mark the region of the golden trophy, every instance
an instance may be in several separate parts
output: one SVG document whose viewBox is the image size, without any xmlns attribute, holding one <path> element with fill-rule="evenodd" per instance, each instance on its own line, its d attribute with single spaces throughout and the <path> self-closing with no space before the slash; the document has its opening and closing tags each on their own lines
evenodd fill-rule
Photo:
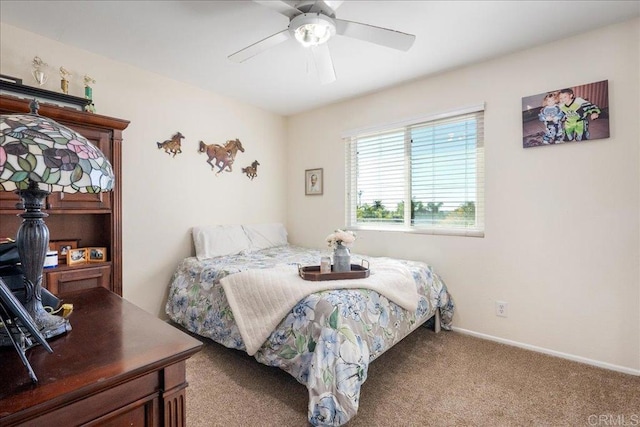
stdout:
<svg viewBox="0 0 640 427">
<path fill-rule="evenodd" d="M 61 81 L 61 88 L 63 93 L 68 94 L 69 81 L 68 79 L 73 75 L 67 70 L 61 66 L 59 70 L 60 71 Z"/>
</svg>

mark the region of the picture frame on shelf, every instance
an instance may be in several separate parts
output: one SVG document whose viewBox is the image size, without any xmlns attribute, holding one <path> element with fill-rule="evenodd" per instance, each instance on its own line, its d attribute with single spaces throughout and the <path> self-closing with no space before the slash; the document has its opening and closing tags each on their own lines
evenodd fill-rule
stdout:
<svg viewBox="0 0 640 427">
<path fill-rule="evenodd" d="M 106 262 L 107 258 L 107 251 L 106 247 L 88 247 L 87 250 L 87 262 L 92 263 L 99 263 Z"/>
<path fill-rule="evenodd" d="M 67 253 L 67 264 L 71 266 L 74 265 L 83 264 L 87 263 L 87 248 L 78 248 L 76 249 L 69 249 Z"/>
<path fill-rule="evenodd" d="M 68 240 L 51 240 L 49 244 L 50 250 L 54 250 L 58 252 L 58 265 L 67 263 L 67 255 L 70 249 L 78 249 L 79 239 L 70 239 Z"/>
<path fill-rule="evenodd" d="M 323 195 L 323 168 L 316 168 L 314 169 L 309 169 L 305 170 L 305 195 Z"/>
</svg>

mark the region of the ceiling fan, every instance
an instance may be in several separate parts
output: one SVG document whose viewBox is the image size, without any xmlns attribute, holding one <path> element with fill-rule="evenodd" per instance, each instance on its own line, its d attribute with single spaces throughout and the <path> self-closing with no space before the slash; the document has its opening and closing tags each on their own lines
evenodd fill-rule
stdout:
<svg viewBox="0 0 640 427">
<path fill-rule="evenodd" d="M 263 39 L 228 56 L 230 60 L 241 63 L 293 37 L 304 46 L 310 48 L 321 83 L 330 83 L 336 80 L 335 72 L 332 59 L 326 42 L 336 34 L 354 38 L 399 50 L 406 51 L 411 47 L 416 36 L 390 29 L 335 18 L 335 10 L 344 2 L 334 0 L 300 1 L 254 0 L 254 2 L 270 8 L 288 17 L 290 21 L 288 28 Z"/>
</svg>

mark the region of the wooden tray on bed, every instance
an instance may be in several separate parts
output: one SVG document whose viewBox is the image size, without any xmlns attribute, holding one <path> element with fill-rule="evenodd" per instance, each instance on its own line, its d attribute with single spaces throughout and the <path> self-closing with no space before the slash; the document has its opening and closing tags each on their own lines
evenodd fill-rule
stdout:
<svg viewBox="0 0 640 427">
<path fill-rule="evenodd" d="M 315 281 L 338 280 L 364 278 L 369 277 L 370 271 L 368 267 L 364 267 L 363 265 L 351 264 L 351 271 L 347 272 L 333 272 L 333 265 L 331 266 L 332 270 L 330 273 L 320 273 L 320 265 L 307 266 L 303 267 L 298 265 L 298 271 L 301 278 L 305 280 Z"/>
</svg>

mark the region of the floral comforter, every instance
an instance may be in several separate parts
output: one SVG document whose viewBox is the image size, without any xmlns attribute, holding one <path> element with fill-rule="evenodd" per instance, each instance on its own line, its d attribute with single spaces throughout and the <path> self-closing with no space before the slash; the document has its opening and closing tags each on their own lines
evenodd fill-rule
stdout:
<svg viewBox="0 0 640 427">
<path fill-rule="evenodd" d="M 414 313 L 405 310 L 374 291 L 359 289 L 325 291 L 312 294 L 301 300 L 282 321 L 254 356 L 261 363 L 283 369 L 309 389 L 308 417 L 311 424 L 319 426 L 342 426 L 358 412 L 360 386 L 366 381 L 368 364 L 440 310 L 442 328 L 449 329 L 455 307 L 445 285 L 426 263 L 400 260 L 410 269 L 420 296 L 418 308 Z M 320 258 L 327 252 L 288 245 L 270 248 L 255 252 L 214 258 L 198 262 L 196 257 L 185 258 L 179 265 L 173 277 L 166 306 L 166 312 L 170 318 L 190 331 L 231 348 L 246 350 L 220 281 L 227 275 L 250 269 L 269 268 L 282 264 L 318 265 Z M 352 263 L 359 264 L 361 259 L 368 260 L 372 258 L 353 254 Z"/>
</svg>

